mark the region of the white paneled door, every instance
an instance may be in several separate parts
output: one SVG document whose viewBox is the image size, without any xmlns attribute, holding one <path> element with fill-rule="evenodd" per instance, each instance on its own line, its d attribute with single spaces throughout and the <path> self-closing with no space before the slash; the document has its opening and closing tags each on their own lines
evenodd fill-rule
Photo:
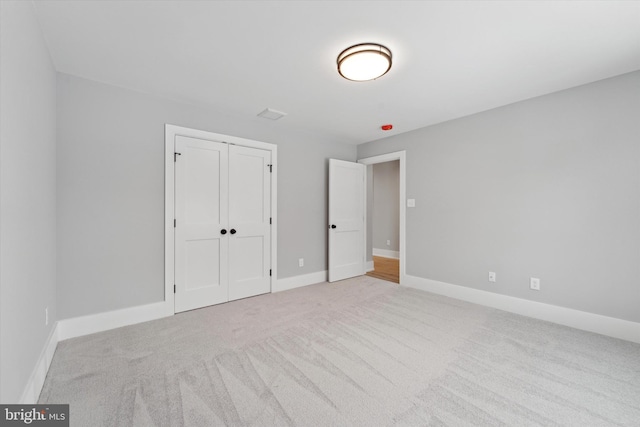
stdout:
<svg viewBox="0 0 640 427">
<path fill-rule="evenodd" d="M 229 243 L 229 301 L 270 292 L 270 188 L 270 151 L 233 145 L 229 147 L 229 226 L 230 230 Z"/>
<path fill-rule="evenodd" d="M 175 311 L 179 312 L 228 301 L 228 241 L 228 233 L 222 234 L 228 223 L 228 144 L 178 136 L 176 140 L 175 187 L 175 286 Z"/>
<path fill-rule="evenodd" d="M 365 176 L 366 166 L 361 164 L 333 159 L 330 159 L 329 170 L 329 282 L 332 282 L 365 274 L 365 196 L 366 192 L 365 183 Z"/>
<path fill-rule="evenodd" d="M 270 151 L 235 146 L 225 143 L 181 136 L 176 136 L 175 144 L 175 313 L 265 293 L 270 291 L 270 176 L 269 171 Z"/>
</svg>

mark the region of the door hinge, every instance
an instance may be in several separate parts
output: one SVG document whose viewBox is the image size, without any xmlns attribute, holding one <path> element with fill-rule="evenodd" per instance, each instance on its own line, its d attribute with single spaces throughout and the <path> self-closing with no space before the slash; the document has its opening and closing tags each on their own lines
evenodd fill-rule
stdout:
<svg viewBox="0 0 640 427">
<path fill-rule="evenodd" d="M 270 271 L 269 275 L 272 276 L 272 269 L 270 269 Z"/>
<path fill-rule="evenodd" d="M 177 156 L 181 155 L 181 153 L 175 152 L 174 153 L 174 162 L 176 162 Z"/>
<path fill-rule="evenodd" d="M 272 173 L 272 166 L 274 165 L 271 164 L 266 165 L 269 167 L 270 173 Z"/>
<path fill-rule="evenodd" d="M 272 218 L 270 218 L 270 222 L 269 222 L 271 226 L 272 222 Z"/>
<path fill-rule="evenodd" d="M 176 286 L 174 283 L 174 295 L 176 292 Z"/>
<path fill-rule="evenodd" d="M 177 223 L 176 219 L 174 219 L 174 228 L 176 228 L 176 223 Z"/>
</svg>

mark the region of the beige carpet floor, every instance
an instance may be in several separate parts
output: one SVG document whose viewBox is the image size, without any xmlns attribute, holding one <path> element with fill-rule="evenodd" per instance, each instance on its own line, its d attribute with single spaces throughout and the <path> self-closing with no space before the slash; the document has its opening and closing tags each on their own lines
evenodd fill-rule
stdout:
<svg viewBox="0 0 640 427">
<path fill-rule="evenodd" d="M 451 299 L 364 276 L 332 284 L 324 283 L 201 309 L 150 322 L 59 342 L 39 403 L 70 403 L 71 426 L 390 426 L 476 426 L 640 426 L 640 345 Z"/>
</svg>

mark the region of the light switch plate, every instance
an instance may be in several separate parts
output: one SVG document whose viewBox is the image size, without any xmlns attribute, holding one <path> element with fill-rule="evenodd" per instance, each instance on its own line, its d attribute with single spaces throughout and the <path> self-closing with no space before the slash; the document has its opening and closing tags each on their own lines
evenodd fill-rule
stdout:
<svg viewBox="0 0 640 427">
<path fill-rule="evenodd" d="M 413 207 L 417 206 L 415 204 L 415 199 L 407 199 L 407 207 Z"/>
</svg>

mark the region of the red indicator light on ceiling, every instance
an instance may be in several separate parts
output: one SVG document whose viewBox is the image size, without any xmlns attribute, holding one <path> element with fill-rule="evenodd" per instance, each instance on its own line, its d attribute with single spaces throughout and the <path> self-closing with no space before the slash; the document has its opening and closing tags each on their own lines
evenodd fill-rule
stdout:
<svg viewBox="0 0 640 427">
<path fill-rule="evenodd" d="M 383 131 L 387 131 L 392 129 L 393 127 L 393 125 L 391 124 L 385 124 L 387 125 L 382 125 L 381 128 Z"/>
</svg>

